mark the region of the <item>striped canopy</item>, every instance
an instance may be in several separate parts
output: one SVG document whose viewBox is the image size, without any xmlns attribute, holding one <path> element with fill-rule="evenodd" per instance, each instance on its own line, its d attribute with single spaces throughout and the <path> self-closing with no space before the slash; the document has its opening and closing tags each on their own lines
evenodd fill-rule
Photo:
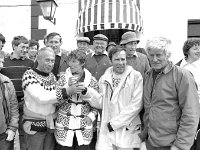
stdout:
<svg viewBox="0 0 200 150">
<path fill-rule="evenodd" d="M 77 34 L 98 30 L 113 29 L 126 29 L 140 32 L 141 31 L 143 30 L 143 22 L 141 17 L 140 12 L 136 4 L 133 0 L 79 0 L 79 14 L 77 22 Z"/>
</svg>

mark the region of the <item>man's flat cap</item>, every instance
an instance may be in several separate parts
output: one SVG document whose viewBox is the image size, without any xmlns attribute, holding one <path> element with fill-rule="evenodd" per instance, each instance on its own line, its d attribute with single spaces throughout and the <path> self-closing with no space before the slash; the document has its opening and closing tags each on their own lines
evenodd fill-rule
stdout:
<svg viewBox="0 0 200 150">
<path fill-rule="evenodd" d="M 94 36 L 93 39 L 94 40 L 99 40 L 108 41 L 108 39 L 105 35 L 101 34 L 98 34 Z"/>
<path fill-rule="evenodd" d="M 87 37 L 79 37 L 75 40 L 77 40 L 77 42 L 85 42 L 90 43 L 90 39 Z"/>
</svg>

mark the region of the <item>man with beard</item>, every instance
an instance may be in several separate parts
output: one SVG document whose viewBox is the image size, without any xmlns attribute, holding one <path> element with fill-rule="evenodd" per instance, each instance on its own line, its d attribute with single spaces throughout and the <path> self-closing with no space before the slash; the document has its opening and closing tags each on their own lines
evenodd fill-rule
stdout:
<svg viewBox="0 0 200 150">
<path fill-rule="evenodd" d="M 87 60 L 85 66 L 85 68 L 89 70 L 91 73 L 97 80 L 98 81 L 99 79 L 104 73 L 107 68 L 111 66 L 111 63 L 109 59 L 108 55 L 106 51 L 106 48 L 108 43 L 108 39 L 105 35 L 101 34 L 98 34 L 93 37 L 93 42 L 94 52 L 90 54 L 87 56 Z"/>
<path fill-rule="evenodd" d="M 148 60 L 146 55 L 142 54 L 143 53 L 136 52 L 137 45 L 139 42 L 140 41 L 138 37 L 137 39 L 136 33 L 131 31 L 128 31 L 122 35 L 120 45 L 122 45 L 125 49 L 126 47 L 127 59 L 127 64 L 131 66 L 136 70 L 140 72 L 144 79 L 144 75 L 146 71 L 150 68 Z"/>
</svg>

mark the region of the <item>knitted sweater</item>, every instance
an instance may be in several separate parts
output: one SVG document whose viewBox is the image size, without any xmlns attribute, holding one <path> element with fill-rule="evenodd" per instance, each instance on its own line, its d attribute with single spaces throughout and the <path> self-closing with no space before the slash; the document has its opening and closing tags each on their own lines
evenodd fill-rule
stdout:
<svg viewBox="0 0 200 150">
<path fill-rule="evenodd" d="M 56 122 L 56 126 L 55 135 L 57 142 L 61 145 L 71 147 L 73 143 L 73 138 L 76 133 L 76 135 L 78 143 L 78 145 L 88 145 L 91 141 L 93 133 L 93 125 L 89 126 L 87 124 L 84 116 L 88 116 L 93 122 L 96 118 L 97 113 L 96 109 L 92 108 L 89 103 L 84 101 L 84 100 L 81 93 L 78 97 L 77 94 L 73 94 L 59 107 L 58 114 Z M 96 80 L 95 79 L 88 70 L 84 69 L 85 75 L 84 84 L 86 88 L 87 86 L 87 92 L 91 93 L 91 94 L 98 91 L 98 85 Z M 69 77 L 73 76 L 72 75 L 70 69 L 69 67 L 64 74 L 60 77 L 60 85 L 68 87 L 68 83 Z"/>
<path fill-rule="evenodd" d="M 22 59 L 17 59 L 12 57 L 12 55 L 9 57 L 5 58 L 4 62 L 4 66 L 1 71 L 2 74 L 5 75 L 10 78 L 11 81 L 13 82 L 15 89 L 18 101 L 20 102 L 22 101 L 21 98 L 23 98 L 24 94 L 23 95 L 22 84 L 22 77 L 24 73 L 27 69 L 32 68 L 34 66 L 34 62 L 31 60 L 26 58 Z"/>
<path fill-rule="evenodd" d="M 50 121 L 52 124 L 52 119 L 55 119 L 56 115 L 54 114 L 56 105 L 54 104 L 62 101 L 67 97 L 66 90 L 67 89 L 62 89 L 58 87 L 56 87 L 56 80 L 55 76 L 51 73 L 47 74 L 36 69 L 29 69 L 31 70 L 27 70 L 23 76 L 22 81 L 22 86 L 24 93 L 24 102 L 25 100 L 24 109 L 24 118 L 27 119 L 43 120 Z M 51 118 L 51 120 L 46 120 L 49 118 Z"/>
</svg>

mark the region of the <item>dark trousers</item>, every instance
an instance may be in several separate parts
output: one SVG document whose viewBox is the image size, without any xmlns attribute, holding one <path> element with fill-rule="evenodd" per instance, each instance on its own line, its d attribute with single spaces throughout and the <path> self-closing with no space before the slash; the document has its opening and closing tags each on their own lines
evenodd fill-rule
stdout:
<svg viewBox="0 0 200 150">
<path fill-rule="evenodd" d="M 93 137 L 91 143 L 89 144 L 90 148 L 90 150 L 95 150 L 95 148 L 97 140 L 97 131 L 96 131 L 94 132 L 93 133 Z"/>
<path fill-rule="evenodd" d="M 79 147 L 76 136 L 74 136 L 73 141 L 73 143 L 72 147 L 63 146 L 58 144 L 57 145 L 57 149 L 60 150 L 91 150 L 89 145 L 80 145 Z"/>
<path fill-rule="evenodd" d="M 19 126 L 18 130 L 19 134 L 19 138 L 20 150 L 26 150 L 26 144 L 25 137 L 25 133 L 23 129 L 23 123 L 22 125 L 23 120 L 22 122 L 23 118 L 23 105 L 21 104 L 19 104 Z"/>
<path fill-rule="evenodd" d="M 6 141 L 7 135 L 6 133 L 2 133 L 1 135 L 0 133 L 0 150 L 14 150 L 14 140 L 10 141 Z"/>
<path fill-rule="evenodd" d="M 200 150 L 200 125 L 199 125 L 196 137 L 196 139 L 195 139 L 193 144 L 190 150 Z"/>
<path fill-rule="evenodd" d="M 27 150 L 54 150 L 55 140 L 54 134 L 53 133 L 45 132 L 37 132 L 37 133 L 33 135 L 28 135 L 30 134 L 25 133 L 25 137 L 27 142 L 26 146 L 27 144 Z"/>
<path fill-rule="evenodd" d="M 170 150 L 171 146 L 161 147 L 156 147 L 152 146 L 150 142 L 148 140 L 144 143 L 146 143 L 146 146 L 147 150 Z"/>
</svg>

